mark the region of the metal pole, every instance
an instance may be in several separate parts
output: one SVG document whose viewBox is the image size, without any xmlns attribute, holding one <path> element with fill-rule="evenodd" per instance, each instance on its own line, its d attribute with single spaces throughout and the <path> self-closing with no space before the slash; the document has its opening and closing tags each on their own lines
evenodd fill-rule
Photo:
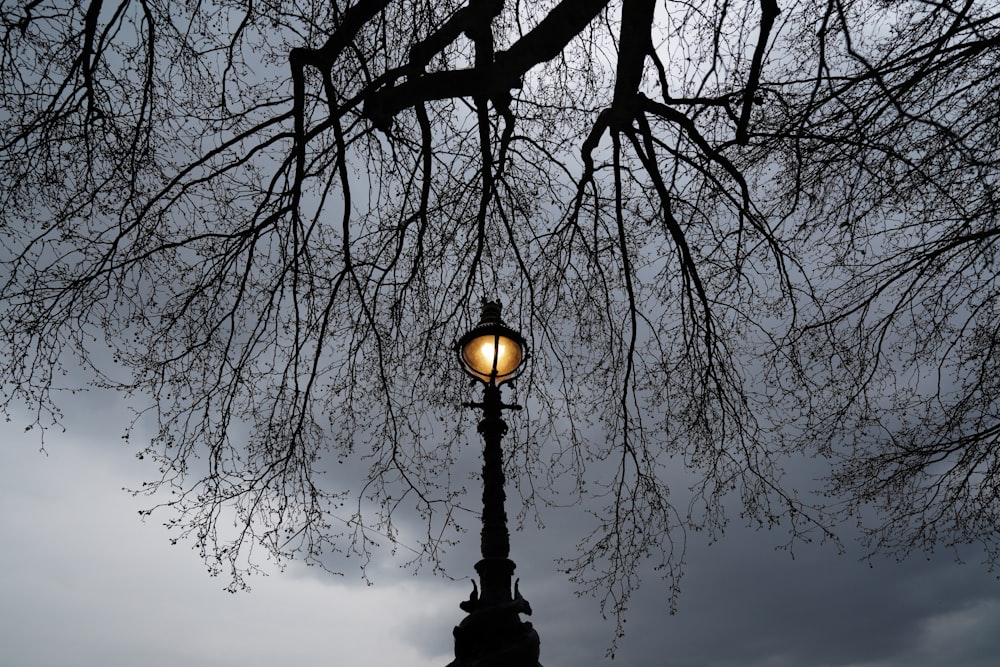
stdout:
<svg viewBox="0 0 1000 667">
<path fill-rule="evenodd" d="M 491 384 L 486 386 L 482 406 L 484 415 L 477 429 L 484 439 L 484 464 L 482 469 L 483 489 L 483 506 L 481 540 L 481 561 L 475 565 L 481 581 L 482 589 L 480 597 L 483 603 L 511 601 L 511 579 L 515 564 L 509 560 L 509 534 L 506 523 L 505 500 L 501 439 L 508 429 L 502 418 L 502 406 L 499 387 Z"/>
<path fill-rule="evenodd" d="M 474 586 L 471 597 L 459 606 L 469 614 L 454 630 L 456 659 L 447 667 L 539 667 L 540 640 L 531 623 L 520 621 L 520 614 L 531 614 L 530 605 L 520 594 L 515 582 L 513 595 L 510 582 L 516 565 L 509 558 L 509 534 L 506 522 L 502 447 L 501 440 L 508 428 L 502 417 L 502 409 L 512 407 L 502 404 L 499 387 L 491 383 L 486 386 L 483 402 L 472 406 L 482 408 L 483 416 L 478 429 L 484 440 L 483 489 L 483 506 L 481 540 L 481 559 L 475 567 L 480 579 L 481 591 Z"/>
</svg>

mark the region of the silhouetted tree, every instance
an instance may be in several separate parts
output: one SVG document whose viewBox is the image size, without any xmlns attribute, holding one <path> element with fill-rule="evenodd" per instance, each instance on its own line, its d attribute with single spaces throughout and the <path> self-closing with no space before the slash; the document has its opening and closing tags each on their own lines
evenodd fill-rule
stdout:
<svg viewBox="0 0 1000 667">
<path fill-rule="evenodd" d="M 503 298 L 506 318 L 528 336 L 534 361 L 518 392 L 526 406 L 507 460 L 526 515 L 545 504 L 587 503 L 595 522 L 564 566 L 578 584 L 620 614 L 647 558 L 677 587 L 685 530 L 721 531 L 730 494 L 748 521 L 788 527 L 791 540 L 830 533 L 839 513 L 870 518 L 872 549 L 898 552 L 978 541 L 995 562 L 998 500 L 997 194 L 1000 16 L 994 3 L 829 0 L 825 2 L 518 0 L 203 1 L 132 0 L 71 2 L 3 3 L 2 102 L 4 408 L 26 401 L 42 426 L 58 419 L 60 376 L 82 362 L 95 382 L 130 394 L 157 429 L 142 453 L 160 467 L 147 489 L 179 533 L 192 538 L 211 567 L 241 584 L 258 545 L 278 560 L 347 549 L 367 556 L 377 534 L 403 540 L 431 563 L 453 536 L 465 482 L 455 465 L 463 433 L 456 407 L 466 396 L 448 344 L 474 322 L 480 296 Z M 834 459 L 827 508 L 785 487 L 782 470 L 799 456 L 818 454 Z M 419 515 L 424 536 L 396 532 Z"/>
</svg>

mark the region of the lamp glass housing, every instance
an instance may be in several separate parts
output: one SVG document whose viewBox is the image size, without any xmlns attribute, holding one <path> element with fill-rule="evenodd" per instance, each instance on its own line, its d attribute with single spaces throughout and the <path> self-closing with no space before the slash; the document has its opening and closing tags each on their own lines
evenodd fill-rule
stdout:
<svg viewBox="0 0 1000 667">
<path fill-rule="evenodd" d="M 523 360 L 523 344 L 514 338 L 498 332 L 483 333 L 479 335 L 472 331 L 473 335 L 462 343 L 461 356 L 466 372 L 487 384 L 495 382 L 499 384 L 514 377 Z"/>
<path fill-rule="evenodd" d="M 482 318 L 479 324 L 456 342 L 456 349 L 464 371 L 474 378 L 488 385 L 498 385 L 514 379 L 523 368 L 523 362 L 527 354 L 527 345 L 525 339 L 516 331 L 504 325 L 500 316 L 501 307 L 498 301 L 484 301 Z"/>
</svg>

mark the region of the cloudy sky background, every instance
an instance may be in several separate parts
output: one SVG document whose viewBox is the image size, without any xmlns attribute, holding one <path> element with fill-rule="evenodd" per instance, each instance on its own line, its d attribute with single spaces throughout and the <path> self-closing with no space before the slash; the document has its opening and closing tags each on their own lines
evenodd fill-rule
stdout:
<svg viewBox="0 0 1000 667">
<path fill-rule="evenodd" d="M 0 431 L 0 528 L 5 538 L 0 561 L 0 659 L 10 667 L 204 665 L 249 667 L 279 664 L 444 667 L 452 658 L 451 629 L 464 615 L 457 605 L 470 592 L 469 580 L 450 580 L 424 570 L 415 576 L 388 558 L 375 564 L 372 587 L 348 568 L 343 578 L 292 563 L 284 572 L 254 579 L 251 593 L 226 594 L 223 580 L 210 578 L 189 545 L 171 546 L 156 516 L 144 523 L 136 515 L 143 502 L 121 491 L 149 478 L 148 462 L 137 462 L 119 437 L 128 412 L 111 397 L 84 393 L 74 398 L 66 415 L 67 432 L 46 435 L 46 453 L 40 453 L 37 432 L 26 433 L 16 417 Z M 830 544 L 797 549 L 794 558 L 776 549 L 784 534 L 752 531 L 734 523 L 722 541 L 710 547 L 700 535 L 689 536 L 678 614 L 670 616 L 664 586 L 651 576 L 633 602 L 625 636 L 612 663 L 604 657 L 613 636 L 613 623 L 602 620 L 595 599 L 576 596 L 552 559 L 585 530 L 572 511 L 552 515 L 544 532 L 529 527 L 512 535 L 512 554 L 542 642 L 542 664 L 546 667 L 589 667 L 608 663 L 640 667 L 995 667 L 1000 650 L 1000 585 L 971 552 L 966 565 L 955 564 L 952 554 L 867 565 L 856 550 L 840 556 Z M 472 576 L 479 536 L 472 531 L 450 558 L 455 577 Z M 469 417 L 469 440 L 476 443 L 475 420 Z"/>
<path fill-rule="evenodd" d="M 423 570 L 415 576 L 390 558 L 378 561 L 370 572 L 375 585 L 368 586 L 349 562 L 344 578 L 293 563 L 283 572 L 253 579 L 251 593 L 228 594 L 225 580 L 211 578 L 188 543 L 172 546 L 157 514 L 143 524 L 136 511 L 147 504 L 124 493 L 122 487 L 137 487 L 153 473 L 151 462 L 138 462 L 120 437 L 130 413 L 114 396 L 88 393 L 67 397 L 66 432 L 46 434 L 46 453 L 39 452 L 39 433 L 23 431 L 27 418 L 0 425 L 0 651 L 3 667 L 117 667 L 313 665 L 443 667 L 454 657 L 450 630 L 465 616 L 457 604 L 468 596 L 479 539 L 473 530 L 448 558 L 454 581 Z M 863 562 L 845 526 L 846 555 L 827 544 L 796 548 L 795 557 L 774 548 L 786 540 L 782 532 L 757 532 L 733 522 L 723 540 L 710 546 L 703 535 L 689 535 L 677 615 L 670 615 L 666 589 L 650 572 L 632 603 L 626 631 L 613 664 L 605 656 L 614 634 L 613 621 L 602 619 L 595 599 L 577 596 L 553 560 L 587 532 L 582 516 L 576 509 L 547 513 L 545 531 L 529 526 L 512 535 L 512 555 L 542 641 L 541 663 L 547 667 L 593 667 L 612 664 L 636 667 L 995 667 L 1000 661 L 1000 583 L 970 550 L 963 565 L 949 552 L 897 562 Z M 467 468 L 480 454 L 474 417 L 467 415 Z"/>
</svg>

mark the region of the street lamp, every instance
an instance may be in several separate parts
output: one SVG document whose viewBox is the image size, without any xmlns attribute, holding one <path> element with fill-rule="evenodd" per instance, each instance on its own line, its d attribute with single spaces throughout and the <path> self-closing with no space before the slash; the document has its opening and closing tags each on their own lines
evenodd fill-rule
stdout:
<svg viewBox="0 0 1000 667">
<path fill-rule="evenodd" d="M 447 667 L 538 667 L 540 639 L 530 623 L 520 621 L 520 614 L 531 614 L 530 604 L 521 596 L 515 581 L 512 595 L 511 582 L 515 564 L 509 558 L 509 538 L 504 507 L 505 500 L 501 440 L 508 428 L 502 417 L 502 410 L 521 408 L 501 402 L 500 385 L 515 379 L 522 369 L 527 352 L 526 342 L 518 332 L 504 325 L 500 317 L 501 307 L 498 302 L 484 302 L 480 323 L 456 342 L 455 347 L 464 371 L 484 386 L 483 402 L 465 404 L 482 410 L 484 415 L 477 428 L 484 438 L 483 499 L 481 542 L 481 559 L 475 566 L 481 586 L 473 585 L 472 595 L 459 606 L 469 614 L 454 630 L 456 658 Z"/>
</svg>

